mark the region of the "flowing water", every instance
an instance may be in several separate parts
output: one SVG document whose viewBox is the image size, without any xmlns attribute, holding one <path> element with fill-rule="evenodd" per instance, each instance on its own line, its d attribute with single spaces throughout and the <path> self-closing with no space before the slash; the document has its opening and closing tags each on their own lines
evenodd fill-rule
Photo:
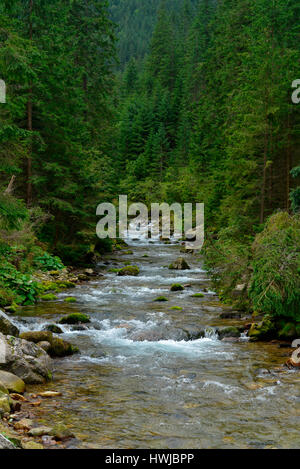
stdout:
<svg viewBox="0 0 300 469">
<path fill-rule="evenodd" d="M 120 267 L 127 261 L 140 267 L 140 275 L 136 277 L 121 277 L 107 271 L 104 277 L 100 277 L 69 292 L 60 294 L 59 301 L 25 308 L 20 321 L 24 330 L 37 330 L 60 319 L 65 313 L 80 312 L 89 314 L 92 320 L 87 329 L 76 330 L 71 326 L 65 326 L 63 338 L 79 346 L 82 354 L 55 361 L 54 381 L 42 388 L 63 392 L 58 401 L 46 400 L 37 412 L 39 423 L 66 422 L 80 439 L 79 447 L 116 448 L 190 448 L 299 448 L 300 396 L 300 377 L 298 372 L 279 372 L 277 367 L 286 361 L 286 351 L 270 344 L 252 344 L 242 337 L 240 341 L 231 343 L 218 340 L 213 327 L 240 323 L 232 320 L 220 321 L 222 309 L 217 297 L 209 288 L 209 280 L 198 259 L 191 255 L 185 256 L 191 267 L 190 271 L 171 271 L 166 267 L 180 255 L 178 245 L 132 242 L 133 255 L 115 254 L 110 267 Z M 170 293 L 170 287 L 174 283 L 189 285 L 183 292 Z M 77 304 L 65 304 L 63 298 L 71 295 L 77 298 Z M 157 303 L 152 300 L 161 295 L 168 297 L 169 302 Z M 203 292 L 205 298 L 193 298 L 192 294 Z M 42 387 L 32 386 L 29 390 L 36 391 Z M 199 338 L 199 331 L 204 331 L 205 337 Z"/>
</svg>

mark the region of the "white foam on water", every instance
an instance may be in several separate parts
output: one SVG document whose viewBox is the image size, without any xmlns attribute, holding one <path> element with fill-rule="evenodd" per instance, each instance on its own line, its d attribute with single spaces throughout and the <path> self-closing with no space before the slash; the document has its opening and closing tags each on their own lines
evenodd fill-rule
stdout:
<svg viewBox="0 0 300 469">
<path fill-rule="evenodd" d="M 209 380 L 204 382 L 202 389 L 205 389 L 213 387 L 213 388 L 218 389 L 222 391 L 226 394 L 230 394 L 234 392 L 239 392 L 240 390 L 239 388 L 234 386 L 223 383 L 218 381 Z"/>
</svg>

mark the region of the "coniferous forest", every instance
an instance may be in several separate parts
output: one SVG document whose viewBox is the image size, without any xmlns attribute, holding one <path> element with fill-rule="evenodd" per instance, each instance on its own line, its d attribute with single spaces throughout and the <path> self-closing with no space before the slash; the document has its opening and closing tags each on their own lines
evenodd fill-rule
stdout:
<svg viewBox="0 0 300 469">
<path fill-rule="evenodd" d="M 130 202 L 200 203 L 205 203 L 205 241 L 202 251 L 192 255 L 181 249 L 188 263 L 201 265 L 210 281 L 210 289 L 217 293 L 218 305 L 211 303 L 210 307 L 225 308 L 221 316 L 231 319 L 226 329 L 238 328 L 238 337 L 243 330 L 251 341 L 291 341 L 300 337 L 300 91 L 299 65 L 300 55 L 300 3 L 295 0 L 107 0 L 0 0 L 0 77 L 6 84 L 6 103 L 0 103 L 0 309 L 15 318 L 28 308 L 38 312 L 74 287 L 74 297 L 68 296 L 72 324 L 89 322 L 85 309 L 75 310 L 77 283 L 88 279 L 107 256 L 130 255 L 122 240 L 99 240 L 96 235 L 96 207 L 103 202 L 117 203 L 119 194 L 127 194 Z M 188 279 L 173 285 L 173 291 L 188 290 Z M 109 275 L 121 275 L 119 262 L 112 264 Z M 172 305 L 183 317 L 188 306 Z M 51 357 L 62 356 L 51 343 Z M 236 337 L 236 331 L 226 332 L 222 339 Z M 120 447 L 133 447 L 126 439 L 119 442 Z M 52 342 L 44 337 L 38 341 L 23 337 L 32 342 Z M 130 274 L 131 259 L 123 267 Z M 294 361 L 285 366 L 298 368 L 299 363 Z M 161 305 L 171 299 L 159 296 Z M 205 290 L 195 295 L 205 298 Z M 287 446 L 296 447 L 292 439 Z M 233 321 L 245 318 L 242 324 Z"/>
</svg>

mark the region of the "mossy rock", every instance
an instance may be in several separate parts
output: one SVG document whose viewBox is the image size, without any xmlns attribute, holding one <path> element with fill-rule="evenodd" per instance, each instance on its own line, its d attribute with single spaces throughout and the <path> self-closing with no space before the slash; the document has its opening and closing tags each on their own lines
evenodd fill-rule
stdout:
<svg viewBox="0 0 300 469">
<path fill-rule="evenodd" d="M 54 336 L 51 342 L 51 347 L 48 353 L 52 358 L 59 357 L 71 356 L 72 355 L 79 352 L 79 351 L 78 347 L 74 346 L 70 343 L 62 339 Z"/>
<path fill-rule="evenodd" d="M 77 301 L 77 299 L 73 297 L 68 297 L 64 299 L 64 302 L 69 303 L 76 303 Z"/>
<path fill-rule="evenodd" d="M 126 255 L 133 255 L 133 251 L 129 250 L 128 251 L 124 251 L 123 254 Z"/>
<path fill-rule="evenodd" d="M 9 391 L 14 393 L 23 394 L 25 390 L 25 384 L 23 380 L 16 376 L 11 373 L 4 371 L 0 370 L 0 381 L 8 390 Z"/>
<path fill-rule="evenodd" d="M 138 267 L 136 266 L 128 266 L 124 267 L 118 271 L 118 276 L 138 276 L 140 271 Z"/>
<path fill-rule="evenodd" d="M 239 328 L 233 326 L 230 326 L 226 327 L 222 327 L 217 330 L 219 337 L 222 341 L 223 338 L 239 338 L 241 334 Z"/>
<path fill-rule="evenodd" d="M 46 302 L 53 301 L 54 301 L 58 299 L 58 298 L 55 294 L 49 293 L 50 294 L 43 295 L 39 298 L 43 301 L 48 301 Z"/>
<path fill-rule="evenodd" d="M 171 291 L 173 292 L 182 291 L 186 289 L 180 284 L 173 284 L 171 287 Z"/>
<path fill-rule="evenodd" d="M 172 264 L 169 265 L 169 269 L 172 270 L 190 270 L 190 268 L 189 266 L 183 257 L 179 257 L 179 258 L 175 260 Z"/>
<path fill-rule="evenodd" d="M 90 323 L 90 317 L 86 315 L 78 313 L 74 313 L 62 318 L 59 322 L 59 324 L 66 324 L 70 325 Z"/>
<path fill-rule="evenodd" d="M 193 298 L 203 298 L 206 296 L 202 293 L 197 293 L 191 296 Z"/>
<path fill-rule="evenodd" d="M 20 338 L 27 341 L 37 344 L 41 342 L 47 342 L 51 344 L 53 337 L 52 332 L 43 330 L 45 331 L 33 331 L 25 332 L 20 334 Z"/>
<path fill-rule="evenodd" d="M 183 308 L 178 306 L 174 306 L 170 308 L 171 310 L 182 311 L 183 309 Z"/>
<path fill-rule="evenodd" d="M 167 298 L 163 296 L 160 296 L 158 297 L 153 301 L 158 302 L 165 302 L 169 301 L 168 298 Z"/>
<path fill-rule="evenodd" d="M 55 334 L 62 334 L 63 332 L 61 328 L 55 324 L 50 324 L 46 326 L 45 326 L 44 330 L 47 331 L 48 331 Z"/>
<path fill-rule="evenodd" d="M 277 338 L 277 332 L 276 327 L 274 323 L 270 318 L 266 317 L 259 323 L 254 323 L 251 327 L 248 334 L 251 340 L 251 341 L 266 340 L 272 340 L 276 338 Z"/>
<path fill-rule="evenodd" d="M 120 269 L 116 268 L 111 268 L 107 271 L 110 273 L 119 273 Z"/>
</svg>

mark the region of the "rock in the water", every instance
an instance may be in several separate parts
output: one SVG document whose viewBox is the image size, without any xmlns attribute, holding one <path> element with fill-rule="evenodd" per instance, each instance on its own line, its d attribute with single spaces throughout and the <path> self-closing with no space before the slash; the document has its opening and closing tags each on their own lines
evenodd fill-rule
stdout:
<svg viewBox="0 0 300 469">
<path fill-rule="evenodd" d="M 18 337 L 19 335 L 19 329 L 7 318 L 6 314 L 1 311 L 0 312 L 0 333 L 4 334 L 5 335 L 9 335 Z"/>
<path fill-rule="evenodd" d="M 118 276 L 138 276 L 139 274 L 139 268 L 136 266 L 126 266 L 118 271 Z"/>
<path fill-rule="evenodd" d="M 224 339 L 225 338 L 239 338 L 241 334 L 240 330 L 237 327 L 231 326 L 227 327 L 219 327 L 217 330 L 220 340 Z"/>
<path fill-rule="evenodd" d="M 174 261 L 169 267 L 169 269 L 174 270 L 190 270 L 190 268 L 189 266 L 183 257 L 180 257 Z"/>
<path fill-rule="evenodd" d="M 47 342 L 51 343 L 52 339 L 52 333 L 48 331 L 31 331 L 29 332 L 25 332 L 21 334 L 20 333 L 20 338 L 33 343 L 37 344 L 41 342 Z"/>
<path fill-rule="evenodd" d="M 79 351 L 78 348 L 60 338 L 56 337 L 49 331 L 34 331 L 30 332 L 23 333 L 20 337 L 25 339 L 28 341 L 36 343 L 45 342 L 49 342 L 50 346 L 47 351 L 51 358 L 58 357 L 62 357 L 69 356 Z"/>
<path fill-rule="evenodd" d="M 47 331 L 51 332 L 55 334 L 62 334 L 63 332 L 63 331 L 60 327 L 55 324 L 50 324 L 46 326 L 45 326 L 44 330 Z"/>
<path fill-rule="evenodd" d="M 6 352 L 5 355 L 4 360 L 1 360 L 0 369 L 4 371 L 8 371 L 20 378 L 27 384 L 41 384 L 50 379 L 51 375 L 51 366 L 52 368 L 51 360 L 46 352 L 33 343 L 23 339 L 10 336 L 5 337 L 3 334 L 0 334 L 0 342 L 2 341 L 5 345 Z M 0 373 L 0 380 L 6 385 L 2 378 Z M 19 389 L 16 389 L 15 392 L 19 392 Z"/>
<path fill-rule="evenodd" d="M 14 424 L 14 428 L 17 430 L 21 430 L 28 431 L 30 430 L 33 424 L 33 421 L 30 419 L 25 418 L 19 421 Z"/>
<path fill-rule="evenodd" d="M 53 337 L 51 344 L 51 348 L 48 353 L 49 353 L 51 357 L 64 357 L 72 355 L 79 352 L 79 349 L 68 342 L 56 337 Z"/>
<path fill-rule="evenodd" d="M 41 427 L 32 428 L 29 432 L 29 436 L 36 437 L 41 437 L 46 435 L 50 435 L 53 428 L 45 426 L 41 426 Z"/>
<path fill-rule="evenodd" d="M 170 290 L 173 292 L 176 292 L 185 290 L 185 289 L 182 285 L 178 284 L 174 284 L 172 285 Z"/>
<path fill-rule="evenodd" d="M 71 314 L 62 318 L 59 322 L 61 324 L 66 324 L 70 325 L 79 324 L 83 324 L 90 323 L 90 317 L 84 314 L 76 313 L 72 313 L 74 314 Z"/>
<path fill-rule="evenodd" d="M 17 376 L 11 373 L 4 371 L 0 371 L 0 380 L 1 382 L 5 387 L 8 391 L 18 393 L 24 393 L 25 389 L 25 385 L 24 381 Z"/>
</svg>

